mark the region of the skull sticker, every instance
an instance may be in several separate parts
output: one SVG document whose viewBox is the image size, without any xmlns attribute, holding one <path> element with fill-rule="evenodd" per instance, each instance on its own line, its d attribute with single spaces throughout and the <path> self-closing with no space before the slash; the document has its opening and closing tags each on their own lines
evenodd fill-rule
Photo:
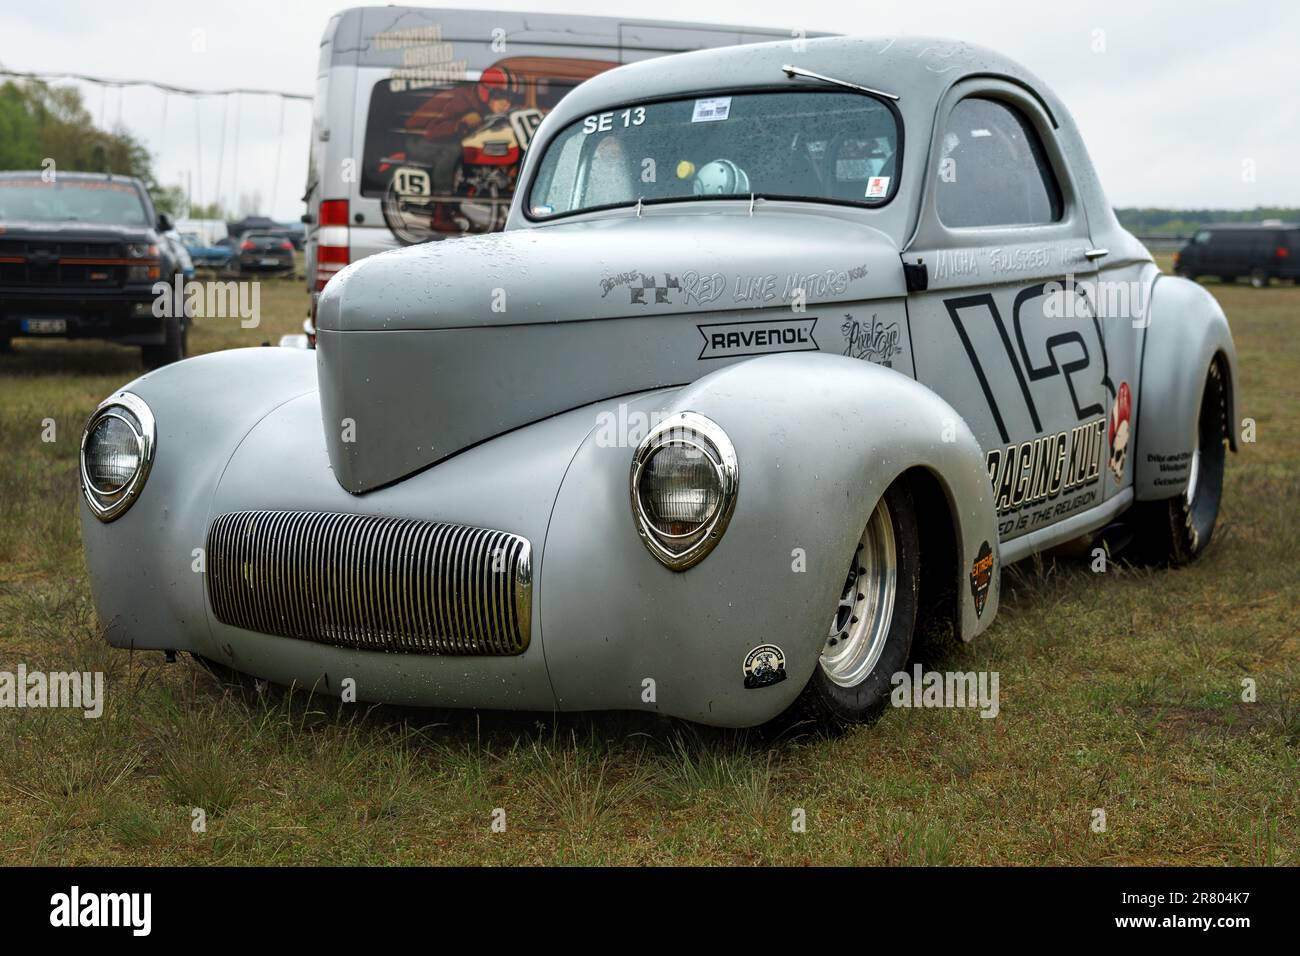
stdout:
<svg viewBox="0 0 1300 956">
<path fill-rule="evenodd" d="M 1109 416 L 1109 441 L 1110 447 L 1109 468 L 1116 482 L 1122 483 L 1129 448 L 1131 429 L 1131 392 L 1127 382 L 1121 382 Z"/>
</svg>

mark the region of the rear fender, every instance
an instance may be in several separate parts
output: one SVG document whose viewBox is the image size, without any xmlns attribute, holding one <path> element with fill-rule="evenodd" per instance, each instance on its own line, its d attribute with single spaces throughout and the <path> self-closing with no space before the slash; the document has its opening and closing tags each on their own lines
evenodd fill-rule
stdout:
<svg viewBox="0 0 1300 956">
<path fill-rule="evenodd" d="M 1237 451 L 1236 414 L 1237 361 L 1228 321 L 1216 299 L 1197 283 L 1181 278 L 1162 275 L 1155 280 L 1150 307 L 1150 323 L 1145 334 L 1137 409 L 1134 476 L 1135 496 L 1138 500 L 1159 500 L 1181 495 L 1186 488 L 1195 441 L 1200 404 L 1211 362 L 1219 361 L 1227 383 L 1226 429 L 1232 450 Z"/>
</svg>

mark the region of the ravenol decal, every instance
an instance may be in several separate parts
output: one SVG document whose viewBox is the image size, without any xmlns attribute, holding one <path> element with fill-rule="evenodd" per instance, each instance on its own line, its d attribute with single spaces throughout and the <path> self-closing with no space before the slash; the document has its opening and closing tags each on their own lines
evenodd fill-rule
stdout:
<svg viewBox="0 0 1300 956">
<path fill-rule="evenodd" d="M 820 350 L 813 334 L 817 319 L 813 316 L 794 319 L 782 319 L 703 324 L 696 326 L 705 341 L 698 359 L 715 359 L 783 352 Z"/>
</svg>

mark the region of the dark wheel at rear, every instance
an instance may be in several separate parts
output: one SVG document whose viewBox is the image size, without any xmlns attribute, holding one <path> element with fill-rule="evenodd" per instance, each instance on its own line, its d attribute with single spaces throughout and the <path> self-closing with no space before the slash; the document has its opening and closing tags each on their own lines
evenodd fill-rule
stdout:
<svg viewBox="0 0 1300 956">
<path fill-rule="evenodd" d="M 1250 276 L 1250 284 L 1255 288 L 1266 288 L 1270 283 L 1270 277 L 1266 271 L 1260 268 L 1251 269 Z"/>
<path fill-rule="evenodd" d="M 142 359 L 146 369 L 152 370 L 185 358 L 187 354 L 188 338 L 188 322 L 184 317 L 172 316 L 167 319 L 165 329 L 166 339 L 161 345 L 142 346 Z"/>
<path fill-rule="evenodd" d="M 1216 523 L 1221 501 L 1227 449 L 1227 386 L 1218 362 L 1212 364 L 1208 373 L 1198 418 L 1197 443 L 1192 455 L 1187 489 L 1182 495 L 1166 500 L 1140 503 L 1137 507 L 1140 529 L 1137 543 L 1143 556 L 1152 561 L 1183 564 L 1198 556 L 1208 546 Z"/>
<path fill-rule="evenodd" d="M 878 502 L 852 554 L 846 560 L 846 576 L 837 604 L 830 610 L 822 653 L 809 683 L 794 704 L 774 723 L 779 727 L 804 726 L 833 732 L 877 717 L 889 699 L 892 675 L 905 668 L 911 649 L 917 611 L 920 570 L 919 538 L 914 503 L 905 481 L 897 480 Z"/>
</svg>

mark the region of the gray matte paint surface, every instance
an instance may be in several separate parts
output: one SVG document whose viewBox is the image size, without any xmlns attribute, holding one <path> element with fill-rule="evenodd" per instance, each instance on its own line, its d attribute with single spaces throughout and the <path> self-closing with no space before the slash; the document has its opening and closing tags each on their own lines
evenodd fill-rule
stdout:
<svg viewBox="0 0 1300 956">
<path fill-rule="evenodd" d="M 572 119 L 637 98 L 728 88 L 794 85 L 778 73 L 784 61 L 899 93 L 907 136 L 899 194 L 883 209 L 865 210 L 796 203 L 725 202 L 591 213 L 544 225 L 529 223 L 516 205 L 506 234 L 384 254 L 347 268 L 322 296 L 319 376 L 308 353 L 273 348 L 224 352 L 167 367 L 130 385 L 159 419 L 158 458 L 139 500 L 120 520 L 102 525 L 82 506 L 82 523 L 97 608 L 114 645 L 194 650 L 262 677 L 336 691 L 340 677 L 354 677 L 361 699 L 419 704 L 550 709 L 645 708 L 714 724 L 744 726 L 775 716 L 798 692 L 815 666 L 847 560 L 876 500 L 892 480 L 913 467 L 935 474 L 948 498 L 958 553 L 938 558 L 956 580 L 962 638 L 987 629 L 997 610 L 1000 565 L 1103 525 L 1138 498 L 1176 494 L 1145 461 L 1187 452 L 1207 363 L 1222 355 L 1234 386 L 1237 372 L 1226 320 L 1204 289 L 1156 274 L 1148 253 L 1116 223 L 1066 110 L 1036 81 L 1001 56 L 961 44 L 919 40 L 820 40 L 795 55 L 787 43 L 686 55 L 615 70 L 581 86 L 546 119 L 526 163 L 525 185 L 547 140 Z M 341 511 L 486 525 L 527 536 L 536 553 L 533 645 L 514 658 L 460 658 L 349 651 L 229 628 L 212 619 L 194 558 L 214 514 L 251 507 Z M 934 298 L 961 285 L 942 274 L 941 255 L 962 243 L 978 249 L 1044 246 L 1058 257 L 1033 281 L 1083 266 L 1082 244 L 1106 249 L 1095 276 L 1134 284 L 1151 303 L 1105 331 L 1109 367 L 1134 389 L 1136 448 L 1121 481 L 1109 482 L 1102 502 L 1002 542 L 975 414 L 985 399 L 968 383 L 966 359 L 936 340 L 926 297 L 905 293 L 901 261 L 928 261 Z M 936 223 L 925 170 L 945 105 L 966 90 L 1020 100 L 1063 168 L 1070 217 L 1051 235 L 957 236 Z M 602 417 L 687 410 L 707 415 L 723 427 L 737 448 L 741 478 L 735 515 L 713 554 L 683 574 L 663 569 L 638 541 L 627 497 L 631 447 L 602 441 Z M 768 276 L 826 272 L 845 275 L 796 314 L 785 300 L 674 295 L 638 303 L 618 277 L 629 271 Z M 814 319 L 817 349 L 780 354 L 706 356 L 702 324 Z M 839 320 L 869 315 L 900 326 L 893 369 L 844 356 Z M 766 640 L 784 648 L 791 680 L 755 692 L 742 688 L 744 654 Z M 986 540 L 998 558 L 986 607 L 976 615 L 968 572 Z M 1024 287 L 1023 277 L 994 271 L 968 288 L 997 297 Z M 645 679 L 656 681 L 656 704 L 641 699 Z M 344 419 L 352 419 L 356 442 L 343 442 Z M 505 290 L 506 312 L 492 310 L 497 289 Z M 1060 416 L 1065 406 L 1044 399 L 1046 414 Z M 796 549 L 806 555 L 806 571 L 792 568 Z"/>
</svg>

